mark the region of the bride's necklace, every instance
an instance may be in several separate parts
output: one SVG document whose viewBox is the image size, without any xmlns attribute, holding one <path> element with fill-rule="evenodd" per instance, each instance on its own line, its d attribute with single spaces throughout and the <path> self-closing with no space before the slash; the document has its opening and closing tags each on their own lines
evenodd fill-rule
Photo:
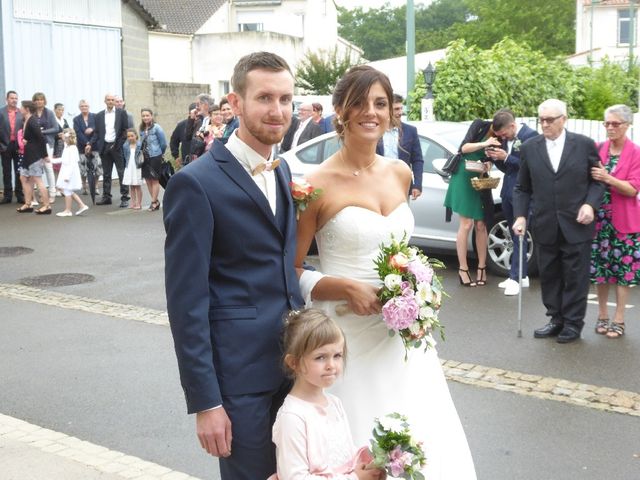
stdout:
<svg viewBox="0 0 640 480">
<path fill-rule="evenodd" d="M 377 154 L 372 161 L 368 164 L 362 168 L 354 170 L 351 171 L 352 175 L 357 177 L 358 176 L 359 176 L 361 172 L 368 169 L 372 166 L 373 166 L 377 159 Z M 351 169 L 350 167 L 345 160 L 343 152 L 340 152 L 340 157 L 342 161 L 346 168 L 350 170 Z"/>
</svg>

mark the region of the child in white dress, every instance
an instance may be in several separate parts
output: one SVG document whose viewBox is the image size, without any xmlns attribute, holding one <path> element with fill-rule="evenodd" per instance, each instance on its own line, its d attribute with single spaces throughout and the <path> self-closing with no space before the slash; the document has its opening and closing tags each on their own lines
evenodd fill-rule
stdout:
<svg viewBox="0 0 640 480">
<path fill-rule="evenodd" d="M 55 215 L 62 217 L 69 217 L 73 216 L 72 209 L 72 201 L 75 200 L 80 207 L 76 214 L 79 215 L 90 209 L 74 191 L 82 189 L 82 182 L 79 164 L 79 153 L 76 144 L 76 134 L 74 130 L 70 128 L 63 129 L 64 148 L 61 157 L 57 158 L 52 158 L 52 163 L 60 163 L 61 167 L 57 179 L 56 186 L 60 192 L 64 195 L 65 201 L 65 209 Z"/>
<path fill-rule="evenodd" d="M 277 475 L 271 476 L 269 480 L 301 480 L 322 479 L 377 480 L 385 477 L 381 470 L 365 468 L 372 459 L 365 447 L 356 451 L 345 412 L 339 399 L 323 391 L 332 385 L 342 372 L 346 353 L 345 338 L 339 326 L 321 310 L 308 309 L 298 312 L 293 312 L 287 317 L 284 335 L 285 368 L 294 376 L 294 386 L 278 412 L 273 428 L 273 441 L 276 445 Z"/>
<path fill-rule="evenodd" d="M 125 170 L 123 176 L 123 184 L 128 185 L 130 189 L 131 203 L 130 208 L 140 210 L 142 198 L 142 181 L 141 166 L 136 166 L 136 158 L 140 151 L 140 147 L 138 144 L 138 134 L 135 129 L 131 128 L 127 130 L 127 142 L 123 147 L 123 156 L 125 163 Z"/>
</svg>

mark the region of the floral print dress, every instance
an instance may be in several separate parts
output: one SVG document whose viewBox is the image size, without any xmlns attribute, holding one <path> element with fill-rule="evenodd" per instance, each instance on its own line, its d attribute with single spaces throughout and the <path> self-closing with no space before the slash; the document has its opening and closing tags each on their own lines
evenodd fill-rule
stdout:
<svg viewBox="0 0 640 480">
<path fill-rule="evenodd" d="M 597 213 L 596 224 L 596 236 L 593 241 L 592 245 L 590 275 L 593 284 L 616 284 L 624 286 L 636 285 L 640 284 L 640 233 L 625 234 L 617 232 L 612 223 L 611 195 L 608 187 L 605 192 L 601 206 Z M 609 155 L 609 161 L 605 166 L 609 174 L 614 169 L 618 162 L 619 156 Z"/>
</svg>

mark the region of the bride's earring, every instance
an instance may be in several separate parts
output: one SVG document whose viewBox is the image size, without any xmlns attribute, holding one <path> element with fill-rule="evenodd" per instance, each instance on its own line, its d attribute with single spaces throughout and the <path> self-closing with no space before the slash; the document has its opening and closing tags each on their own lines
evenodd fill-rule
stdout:
<svg viewBox="0 0 640 480">
<path fill-rule="evenodd" d="M 338 116 L 337 117 L 337 122 L 339 125 L 343 125 L 343 123 L 342 119 Z"/>
</svg>

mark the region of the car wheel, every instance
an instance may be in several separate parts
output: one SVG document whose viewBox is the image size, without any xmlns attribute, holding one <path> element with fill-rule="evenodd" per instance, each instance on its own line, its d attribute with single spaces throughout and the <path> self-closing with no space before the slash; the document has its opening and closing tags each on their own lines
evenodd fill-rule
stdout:
<svg viewBox="0 0 640 480">
<path fill-rule="evenodd" d="M 500 276 L 508 277 L 511 265 L 511 260 L 513 252 L 513 240 L 506 219 L 497 218 L 495 223 L 490 228 L 488 234 L 488 246 L 487 265 L 489 270 L 493 273 Z M 537 263 L 535 257 L 533 239 L 530 232 L 528 232 L 525 240 L 526 246 L 527 263 L 529 275 L 533 276 L 537 275 Z"/>
</svg>

